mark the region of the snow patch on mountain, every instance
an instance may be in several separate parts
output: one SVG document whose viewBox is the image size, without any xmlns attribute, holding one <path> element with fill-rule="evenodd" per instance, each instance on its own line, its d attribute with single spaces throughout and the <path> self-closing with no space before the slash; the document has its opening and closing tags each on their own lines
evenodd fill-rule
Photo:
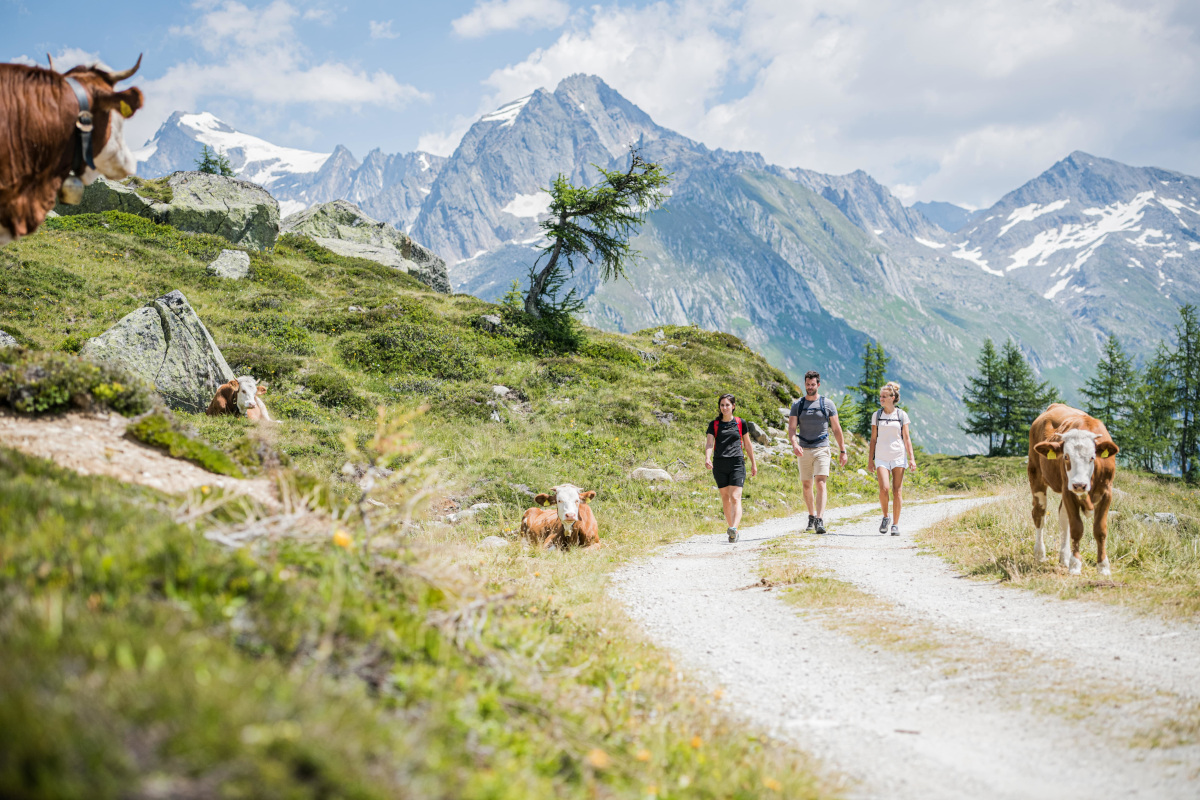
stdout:
<svg viewBox="0 0 1200 800">
<path fill-rule="evenodd" d="M 970 243 L 968 240 L 959 245 L 959 249 L 950 254 L 954 257 L 974 263 L 984 271 L 993 275 L 1002 276 L 1003 272 L 990 267 L 987 260 L 982 257 L 982 248 L 967 249 Z"/>
<path fill-rule="evenodd" d="M 480 118 L 480 122 L 498 122 L 502 123 L 501 127 L 510 127 L 515 121 L 520 112 L 528 103 L 533 95 L 529 95 L 504 105 L 494 111 L 487 114 Z"/>
<path fill-rule="evenodd" d="M 1093 224 L 1067 223 L 1060 227 L 1040 231 L 1030 245 L 1019 249 L 1010 256 L 1012 263 L 1006 267 L 1007 272 L 1030 265 L 1045 266 L 1049 258 L 1060 251 L 1084 249 L 1084 253 L 1069 268 L 1076 271 L 1112 233 L 1138 230 L 1138 223 L 1142 220 L 1145 208 L 1155 197 L 1154 192 L 1143 192 L 1127 203 L 1118 203 L 1102 208 L 1083 209 L 1082 214 L 1100 218 Z"/>
<path fill-rule="evenodd" d="M 934 249 L 944 248 L 945 244 L 929 240 L 914 236 L 913 239 L 921 245 Z M 882 231 L 876 231 L 877 235 L 882 233 Z"/>
<path fill-rule="evenodd" d="M 549 210 L 551 199 L 548 192 L 539 191 L 531 194 L 518 194 L 505 206 L 501 210 L 506 213 L 519 217 L 534 219 L 546 214 Z"/>
<path fill-rule="evenodd" d="M 1020 222 L 1029 222 L 1045 214 L 1060 210 L 1070 203 L 1070 199 L 1062 199 L 1043 205 L 1035 203 L 1016 209 L 1010 213 L 1007 219 L 1007 224 L 1003 226 L 997 235 L 997 239 L 1001 237 Z"/>
</svg>

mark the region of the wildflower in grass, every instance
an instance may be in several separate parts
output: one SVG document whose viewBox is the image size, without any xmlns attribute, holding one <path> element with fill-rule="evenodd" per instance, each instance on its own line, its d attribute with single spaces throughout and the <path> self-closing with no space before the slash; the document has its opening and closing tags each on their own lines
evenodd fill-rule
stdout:
<svg viewBox="0 0 1200 800">
<path fill-rule="evenodd" d="M 353 539 L 344 529 L 338 529 L 333 536 L 333 540 L 334 544 L 345 549 L 350 549 L 353 545 Z"/>
<path fill-rule="evenodd" d="M 651 758 L 651 754 L 649 750 L 645 749 L 640 749 L 635 755 L 635 759 L 640 762 L 648 762 Z"/>
<path fill-rule="evenodd" d="M 586 760 L 589 765 L 596 769 L 605 769 L 611 764 L 611 757 L 603 750 L 596 748 L 587 753 Z"/>
<path fill-rule="evenodd" d="M 702 739 L 698 734 L 692 737 L 690 744 L 693 749 L 700 749 L 702 745 Z"/>
<path fill-rule="evenodd" d="M 762 784 L 766 789 L 777 792 L 782 791 L 782 784 L 776 779 L 769 777 L 763 777 Z"/>
</svg>

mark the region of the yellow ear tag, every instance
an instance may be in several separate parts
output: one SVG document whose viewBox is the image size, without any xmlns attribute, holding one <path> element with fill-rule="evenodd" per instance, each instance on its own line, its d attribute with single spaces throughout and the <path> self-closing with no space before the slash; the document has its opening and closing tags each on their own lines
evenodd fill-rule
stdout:
<svg viewBox="0 0 1200 800">
<path fill-rule="evenodd" d="M 1047 460 L 1053 460 L 1057 458 L 1055 450 L 1049 450 L 1046 455 Z"/>
<path fill-rule="evenodd" d="M 126 118 L 131 117 L 134 112 L 130 106 L 126 101 L 122 100 L 119 105 L 119 110 L 122 116 Z"/>
<path fill-rule="evenodd" d="M 1109 451 L 1106 449 L 1101 452 L 1100 457 L 1103 458 L 1108 458 L 1109 456 Z"/>
</svg>

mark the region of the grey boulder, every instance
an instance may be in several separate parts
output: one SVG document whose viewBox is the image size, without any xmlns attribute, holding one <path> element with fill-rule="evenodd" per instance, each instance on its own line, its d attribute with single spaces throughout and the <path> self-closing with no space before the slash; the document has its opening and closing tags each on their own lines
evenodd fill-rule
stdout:
<svg viewBox="0 0 1200 800">
<path fill-rule="evenodd" d="M 636 480 L 651 481 L 673 481 L 672 476 L 666 470 L 654 468 L 641 467 L 633 470 L 630 477 Z"/>
<path fill-rule="evenodd" d="M 752 441 L 765 446 L 769 446 L 775 443 L 772 439 L 759 425 L 752 421 L 746 420 L 746 427 Z"/>
<path fill-rule="evenodd" d="M 280 229 L 279 207 L 274 198 L 262 187 L 250 182 L 201 172 L 176 172 L 169 177 L 168 184 L 174 193 L 170 204 L 155 204 L 154 210 L 160 221 L 180 230 L 216 234 L 233 243 L 259 250 L 268 250 L 273 248 Z"/>
<path fill-rule="evenodd" d="M 17 340 L 12 336 L 0 329 L 0 349 L 10 348 L 19 346 Z"/>
<path fill-rule="evenodd" d="M 235 377 L 206 328 L 181 292 L 175 290 L 128 314 L 103 334 L 85 343 L 80 353 L 94 360 L 118 363 L 152 383 L 171 408 L 191 412 L 206 411 L 217 387 Z"/>
<path fill-rule="evenodd" d="M 232 178 L 200 172 L 175 172 L 167 180 L 173 196 L 170 203 L 163 203 L 141 196 L 134 188 L 99 178 L 85 189 L 83 201 L 77 205 L 58 205 L 55 210 L 62 215 L 102 212 L 112 210 L 138 215 L 183 231 L 220 235 L 232 243 L 259 250 L 272 249 L 279 232 L 279 205 L 266 190 L 256 184 Z"/>
<path fill-rule="evenodd" d="M 282 231 L 305 236 L 339 255 L 368 259 L 405 272 L 436 291 L 447 293 L 451 290 L 445 261 L 387 223 L 375 220 L 365 214 L 356 205 L 344 200 L 336 200 L 329 203 L 320 204 L 288 216 L 282 222 Z"/>
<path fill-rule="evenodd" d="M 229 250 L 222 250 L 218 258 L 208 265 L 207 270 L 215 276 L 230 279 L 243 279 L 249 275 L 250 263 L 249 254 L 243 251 Z"/>
</svg>

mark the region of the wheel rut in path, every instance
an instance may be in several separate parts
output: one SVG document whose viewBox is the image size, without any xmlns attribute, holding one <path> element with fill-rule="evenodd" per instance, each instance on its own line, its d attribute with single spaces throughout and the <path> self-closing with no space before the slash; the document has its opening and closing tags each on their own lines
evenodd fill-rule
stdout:
<svg viewBox="0 0 1200 800">
<path fill-rule="evenodd" d="M 810 612 L 785 602 L 778 592 L 753 587 L 765 543 L 803 529 L 805 516 L 785 518 L 743 529 L 740 543 L 729 545 L 724 534 L 696 536 L 617 572 L 611 590 L 648 632 L 697 678 L 724 690 L 724 703 L 750 722 L 799 745 L 846 781 L 847 796 L 877 798 L 1076 798 L 1117 797 L 1194 798 L 1200 795 L 1200 746 L 1133 747 L 1134 736 L 1161 728 L 1163 721 L 1195 714 L 1200 696 L 1200 627 L 1167 623 L 1094 602 L 1060 600 L 959 576 L 939 558 L 918 554 L 910 533 L 989 500 L 970 499 L 905 506 L 902 537 L 880 536 L 874 503 L 829 511 L 826 536 L 798 533 L 806 563 L 858 588 L 878 603 L 880 627 L 897 621 L 918 640 L 910 650 L 845 628 L 838 612 Z"/>
</svg>

